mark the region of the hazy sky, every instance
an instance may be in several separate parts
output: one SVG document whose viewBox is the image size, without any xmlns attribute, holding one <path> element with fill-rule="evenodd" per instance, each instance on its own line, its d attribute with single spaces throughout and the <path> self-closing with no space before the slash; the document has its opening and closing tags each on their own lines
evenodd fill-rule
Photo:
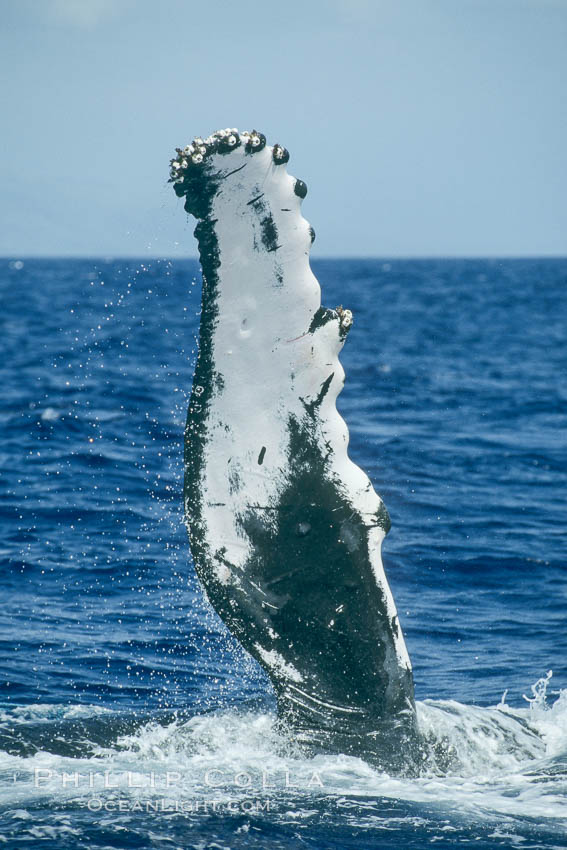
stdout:
<svg viewBox="0 0 567 850">
<path fill-rule="evenodd" d="M 382 256 L 567 254 L 567 0 L 239 0 L 1 0 L 0 62 L 3 79 L 0 255 L 195 255 L 192 225 L 167 182 L 169 160 L 175 146 L 222 127 L 257 128 L 291 150 L 290 172 L 309 184 L 303 211 L 318 233 L 313 254 Z"/>
</svg>

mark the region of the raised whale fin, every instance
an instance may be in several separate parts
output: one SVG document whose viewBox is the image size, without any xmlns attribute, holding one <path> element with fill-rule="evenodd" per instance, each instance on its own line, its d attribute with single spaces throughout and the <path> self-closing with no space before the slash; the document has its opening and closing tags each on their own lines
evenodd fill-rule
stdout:
<svg viewBox="0 0 567 850">
<path fill-rule="evenodd" d="M 347 457 L 348 430 L 335 405 L 345 377 L 338 356 L 353 321 L 350 310 L 321 308 L 320 287 L 309 266 L 309 250 L 315 234 L 300 212 L 307 186 L 287 173 L 288 152 L 279 145 L 267 146 L 263 134 L 228 129 L 179 149 L 171 165 L 171 179 L 187 210 L 199 220 L 196 229 L 203 275 L 202 307 L 199 346 L 185 436 L 185 513 L 196 571 L 214 608 L 241 643 L 266 670 L 274 686 L 280 716 L 293 727 L 298 738 L 315 748 L 361 755 L 388 766 L 403 769 L 417 735 L 411 667 L 394 604 L 381 562 L 381 543 L 389 527 L 388 513 L 365 473 Z"/>
</svg>

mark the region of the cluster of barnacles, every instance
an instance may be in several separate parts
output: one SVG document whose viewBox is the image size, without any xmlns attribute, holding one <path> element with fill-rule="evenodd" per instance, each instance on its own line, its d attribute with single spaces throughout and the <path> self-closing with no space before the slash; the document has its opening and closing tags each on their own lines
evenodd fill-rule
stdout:
<svg viewBox="0 0 567 850">
<path fill-rule="evenodd" d="M 343 308 L 342 305 L 339 306 L 334 309 L 338 316 L 340 329 L 341 331 L 345 332 L 349 330 L 353 323 L 353 315 L 351 310 Z"/>
<path fill-rule="evenodd" d="M 275 162 L 279 164 L 285 164 L 289 159 L 289 153 L 286 148 L 276 143 L 273 147 L 272 157 Z"/>
<path fill-rule="evenodd" d="M 266 143 L 265 137 L 255 130 L 239 132 L 236 128 L 228 128 L 214 133 L 205 139 L 196 136 L 193 142 L 182 149 L 176 148 L 177 156 L 172 159 L 170 165 L 170 182 L 178 183 L 182 182 L 185 174 L 191 166 L 200 166 L 208 155 L 219 152 L 226 153 L 244 143 L 247 152 L 252 153 L 262 150 Z M 282 164 L 288 161 L 289 157 L 288 151 L 277 143 L 273 149 L 273 160 L 278 164 Z"/>
</svg>

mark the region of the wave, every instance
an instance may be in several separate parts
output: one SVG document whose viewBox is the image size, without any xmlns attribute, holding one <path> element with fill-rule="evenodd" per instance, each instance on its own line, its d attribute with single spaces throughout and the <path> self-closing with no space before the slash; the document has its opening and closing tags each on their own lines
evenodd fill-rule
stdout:
<svg viewBox="0 0 567 850">
<path fill-rule="evenodd" d="M 0 807 L 5 813 L 21 807 L 75 806 L 92 812 L 109 804 L 148 807 L 167 800 L 188 805 L 192 800 L 239 807 L 253 798 L 270 802 L 270 817 L 286 818 L 291 806 L 301 817 L 334 801 L 347 809 L 350 824 L 365 823 L 374 806 L 387 800 L 417 804 L 460 823 L 472 817 L 477 821 L 543 819 L 553 822 L 567 816 L 567 691 L 562 691 L 552 704 L 547 697 L 550 675 L 533 685 L 529 706 L 511 709 L 504 700 L 492 708 L 461 704 L 453 700 L 427 700 L 416 703 L 420 726 L 427 743 L 420 774 L 413 778 L 393 777 L 360 759 L 342 754 L 307 756 L 294 740 L 281 729 L 274 714 L 263 711 L 219 711 L 187 717 L 178 712 L 148 717 L 132 717 L 97 706 L 37 705 L 5 711 L 0 715 Z"/>
</svg>

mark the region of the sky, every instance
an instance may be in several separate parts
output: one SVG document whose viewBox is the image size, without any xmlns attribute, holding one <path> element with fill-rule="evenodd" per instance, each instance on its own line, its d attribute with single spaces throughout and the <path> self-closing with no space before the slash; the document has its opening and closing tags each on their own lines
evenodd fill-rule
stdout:
<svg viewBox="0 0 567 850">
<path fill-rule="evenodd" d="M 289 171 L 310 187 L 302 209 L 317 233 L 313 255 L 398 257 L 567 255 L 567 0 L 286 0 L 282 2 L 195 0 L 0 0 L 0 53 L 3 125 L 0 164 L 0 256 L 195 256 L 194 225 L 168 183 L 168 164 L 175 147 L 220 128 L 258 129 L 290 150 Z"/>
</svg>

